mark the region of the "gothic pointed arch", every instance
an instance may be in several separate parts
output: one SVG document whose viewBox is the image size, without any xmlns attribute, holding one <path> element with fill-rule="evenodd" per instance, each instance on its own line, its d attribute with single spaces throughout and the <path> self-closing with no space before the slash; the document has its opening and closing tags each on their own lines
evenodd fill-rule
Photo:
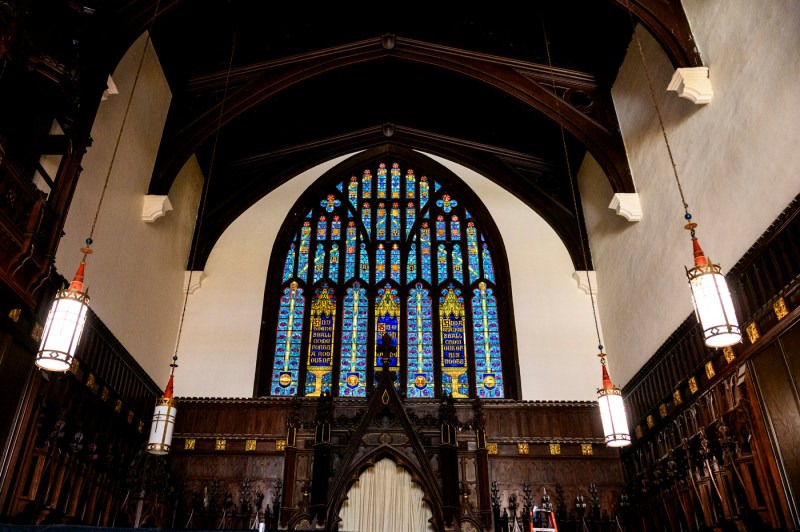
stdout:
<svg viewBox="0 0 800 532">
<path fill-rule="evenodd" d="M 388 362 L 399 392 L 410 398 L 431 398 L 451 394 L 455 397 L 518 398 L 520 390 L 507 259 L 500 234 L 482 202 L 459 177 L 427 156 L 399 147 L 383 146 L 345 160 L 317 180 L 294 204 L 273 246 L 265 294 L 255 389 L 256 396 L 317 396 L 325 390 L 335 396 L 364 397 L 376 386 L 383 338 L 388 338 L 394 351 Z"/>
</svg>

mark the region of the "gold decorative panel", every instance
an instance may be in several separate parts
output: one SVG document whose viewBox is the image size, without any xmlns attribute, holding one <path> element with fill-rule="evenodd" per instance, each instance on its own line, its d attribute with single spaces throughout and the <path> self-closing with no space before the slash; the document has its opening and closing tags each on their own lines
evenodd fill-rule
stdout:
<svg viewBox="0 0 800 532">
<path fill-rule="evenodd" d="M 256 449 L 256 440 L 254 439 L 250 439 L 246 440 L 245 450 L 248 451 L 255 451 Z"/>
<path fill-rule="evenodd" d="M 116 413 L 120 413 L 122 409 L 122 402 L 119 398 L 118 400 L 116 400 L 114 409 Z"/>
<path fill-rule="evenodd" d="M 285 451 L 286 447 L 286 440 L 276 440 L 275 444 L 276 446 L 276 451 Z"/>
<path fill-rule="evenodd" d="M 529 444 L 527 443 L 518 443 L 518 454 L 521 455 L 529 455 Z"/>
<path fill-rule="evenodd" d="M 751 344 L 754 344 L 760 337 L 760 333 L 757 324 L 754 322 L 748 325 L 746 329 L 747 333 L 749 339 Z"/>
<path fill-rule="evenodd" d="M 549 446 L 550 454 L 553 455 L 560 455 L 561 453 L 561 448 L 559 443 L 550 443 Z"/>
<path fill-rule="evenodd" d="M 582 455 L 586 456 L 590 456 L 593 455 L 593 447 L 591 443 L 584 443 L 582 444 L 581 445 L 581 449 Z"/>
<path fill-rule="evenodd" d="M 226 450 L 226 445 L 227 443 L 225 439 L 217 439 L 215 443 L 215 450 L 219 451 L 223 451 Z"/>
<path fill-rule="evenodd" d="M 195 450 L 196 440 L 193 438 L 188 438 L 184 440 L 184 450 Z"/>
<path fill-rule="evenodd" d="M 43 331 L 43 326 L 38 323 L 34 323 L 32 327 L 30 335 L 33 340 L 40 343 L 42 337 Z"/>
<path fill-rule="evenodd" d="M 713 365 L 714 364 L 710 361 L 705 364 L 705 371 L 706 375 L 709 380 L 713 378 L 715 375 L 715 371 Z"/>
<path fill-rule="evenodd" d="M 678 405 L 682 404 L 682 398 L 680 390 L 675 390 L 673 393 L 673 401 L 674 405 L 678 406 Z"/>
<path fill-rule="evenodd" d="M 8 317 L 14 322 L 16 323 L 18 321 L 21 314 L 21 308 L 14 308 L 8 313 Z"/>
<path fill-rule="evenodd" d="M 498 444 L 495 442 L 489 442 L 491 443 L 487 443 L 487 448 L 489 456 L 490 455 L 497 455 L 498 453 Z"/>
<path fill-rule="evenodd" d="M 69 370 L 72 374 L 77 375 L 78 370 L 80 366 L 80 362 L 77 358 L 73 358 L 72 362 L 70 366 Z"/>
<path fill-rule="evenodd" d="M 137 428 L 137 429 L 139 433 L 143 433 L 144 427 L 144 422 L 140 420 L 138 423 Z"/>
<path fill-rule="evenodd" d="M 86 386 L 91 389 L 92 389 L 96 386 L 96 382 L 95 377 L 93 373 L 89 373 L 89 374 L 86 381 Z"/>
<path fill-rule="evenodd" d="M 648 415 L 646 419 L 647 427 L 649 428 L 653 428 L 655 425 L 655 423 L 653 415 Z"/>
<path fill-rule="evenodd" d="M 107 401 L 109 397 L 109 393 L 110 393 L 108 388 L 104 386 L 101 390 L 100 396 L 103 401 Z"/>
<path fill-rule="evenodd" d="M 692 377 L 689 377 L 688 382 L 689 389 L 691 394 L 693 394 L 697 392 L 698 391 L 698 387 L 696 379 L 693 375 Z"/>
<path fill-rule="evenodd" d="M 668 413 L 666 403 L 661 403 L 659 407 L 659 414 L 662 419 L 666 417 Z"/>
<path fill-rule="evenodd" d="M 129 410 L 127 414 L 127 422 L 129 423 L 133 423 L 134 417 L 134 412 Z"/>
<path fill-rule="evenodd" d="M 640 424 L 635 427 L 635 435 L 637 439 L 641 439 L 643 436 L 643 430 Z"/>
<path fill-rule="evenodd" d="M 723 354 L 726 361 L 726 362 L 730 364 L 735 358 L 735 355 L 732 347 L 728 346 L 723 349 Z"/>
<path fill-rule="evenodd" d="M 783 297 L 779 297 L 773 304 L 773 309 L 778 320 L 783 319 L 789 312 Z"/>
</svg>

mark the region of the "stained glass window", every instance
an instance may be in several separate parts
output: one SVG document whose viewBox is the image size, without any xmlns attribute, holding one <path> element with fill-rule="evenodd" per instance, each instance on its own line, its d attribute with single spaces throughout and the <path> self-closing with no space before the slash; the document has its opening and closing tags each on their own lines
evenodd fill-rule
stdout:
<svg viewBox="0 0 800 532">
<path fill-rule="evenodd" d="M 298 377 L 300 362 L 300 354 L 303 328 L 304 306 L 305 302 L 302 288 L 298 288 L 298 282 L 293 282 L 284 291 L 280 299 L 274 356 L 271 395 L 296 395 L 298 390 Z"/>
<path fill-rule="evenodd" d="M 347 173 L 310 201 L 312 206 L 294 231 L 288 230 L 279 266 L 283 290 L 275 309 L 274 345 L 269 344 L 272 371 L 269 390 L 272 395 L 317 395 L 325 390 L 341 396 L 364 397 L 376 380 L 385 353 L 391 370 L 397 373 L 396 385 L 410 398 L 427 398 L 444 395 L 496 398 L 505 396 L 495 265 L 480 219 L 473 219 L 465 208 L 465 198 L 451 194 L 464 184 L 443 183 L 396 163 L 373 166 L 377 179 L 368 168 L 357 174 Z M 389 346 L 383 346 L 383 334 L 388 334 Z M 306 306 L 305 293 L 314 293 Z"/>
<path fill-rule="evenodd" d="M 407 343 L 408 347 L 408 374 L 407 397 L 434 397 L 434 392 L 433 339 L 432 301 L 428 291 L 421 283 L 416 283 L 410 291 L 407 303 L 408 329 Z"/>
<path fill-rule="evenodd" d="M 366 393 L 367 359 L 367 337 L 369 304 L 366 289 L 357 282 L 346 290 L 343 308 L 342 333 L 342 349 L 339 394 L 343 396 L 353 396 L 364 397 Z"/>
<path fill-rule="evenodd" d="M 500 398 L 504 396 L 499 325 L 497 310 L 497 303 L 491 288 L 487 287 L 486 283 L 482 282 L 473 291 L 472 305 L 473 319 L 473 333 L 478 396 L 484 398 Z"/>
<path fill-rule="evenodd" d="M 324 391 L 330 391 L 334 358 L 334 340 L 336 300 L 333 289 L 324 284 L 316 292 L 311 308 L 309 328 L 309 345 L 306 365 L 307 371 L 305 391 L 305 396 L 318 396 Z"/>
</svg>

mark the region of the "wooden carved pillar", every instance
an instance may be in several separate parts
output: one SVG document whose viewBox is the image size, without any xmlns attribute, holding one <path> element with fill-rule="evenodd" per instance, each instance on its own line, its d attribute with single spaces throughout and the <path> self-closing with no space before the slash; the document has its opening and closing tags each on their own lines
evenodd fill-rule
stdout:
<svg viewBox="0 0 800 532">
<path fill-rule="evenodd" d="M 287 433 L 284 450 L 283 493 L 280 516 L 280 525 L 285 528 L 292 515 L 292 511 L 294 504 L 295 473 L 297 453 L 297 430 L 301 422 L 299 415 L 300 403 L 296 399 L 291 407 L 292 411 L 287 416 Z"/>
<path fill-rule="evenodd" d="M 457 433 L 458 420 L 456 416 L 454 401 L 452 395 L 448 395 L 443 398 L 440 408 L 441 430 L 440 453 L 440 473 L 444 520 L 447 527 L 452 524 L 454 515 L 458 513 L 460 507 L 459 500 L 458 446 L 456 437 Z"/>
<path fill-rule="evenodd" d="M 475 399 L 473 406 L 474 414 L 474 427 L 476 434 L 476 485 L 478 505 L 480 513 L 480 518 L 485 528 L 490 528 L 492 521 L 492 513 L 490 503 L 490 488 L 488 458 L 488 450 L 486 434 L 486 420 L 482 410 L 482 404 L 480 399 Z"/>
<path fill-rule="evenodd" d="M 318 400 L 312 476 L 310 513 L 312 520 L 316 518 L 318 523 L 324 523 L 326 518 L 329 482 L 331 470 L 331 423 L 333 411 L 333 405 L 332 396 L 327 392 L 322 392 Z"/>
</svg>

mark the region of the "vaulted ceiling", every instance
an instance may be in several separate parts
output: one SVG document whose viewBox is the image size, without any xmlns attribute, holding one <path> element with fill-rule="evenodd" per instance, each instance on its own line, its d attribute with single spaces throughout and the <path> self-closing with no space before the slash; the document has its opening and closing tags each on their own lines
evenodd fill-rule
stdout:
<svg viewBox="0 0 800 532">
<path fill-rule="evenodd" d="M 166 194 L 182 165 L 194 152 L 210 182 L 194 269 L 201 269 L 215 241 L 232 221 L 257 200 L 298 173 L 332 157 L 389 143 L 443 156 L 478 171 L 503 186 L 542 215 L 561 236 L 576 263 L 581 265 L 579 235 L 568 176 L 576 173 L 587 150 L 601 164 L 615 193 L 635 191 L 609 91 L 631 38 L 634 22 L 641 22 L 659 40 L 675 66 L 698 66 L 700 62 L 679 0 L 564 0 L 502 6 L 486 4 L 435 6 L 418 3 L 370 4 L 347 10 L 340 4 L 283 3 L 277 10 L 272 3 L 240 0 L 134 0 L 118 9 L 106 37 L 119 57 L 141 31 L 151 30 L 155 49 L 174 95 L 150 187 L 151 194 Z"/>
</svg>

